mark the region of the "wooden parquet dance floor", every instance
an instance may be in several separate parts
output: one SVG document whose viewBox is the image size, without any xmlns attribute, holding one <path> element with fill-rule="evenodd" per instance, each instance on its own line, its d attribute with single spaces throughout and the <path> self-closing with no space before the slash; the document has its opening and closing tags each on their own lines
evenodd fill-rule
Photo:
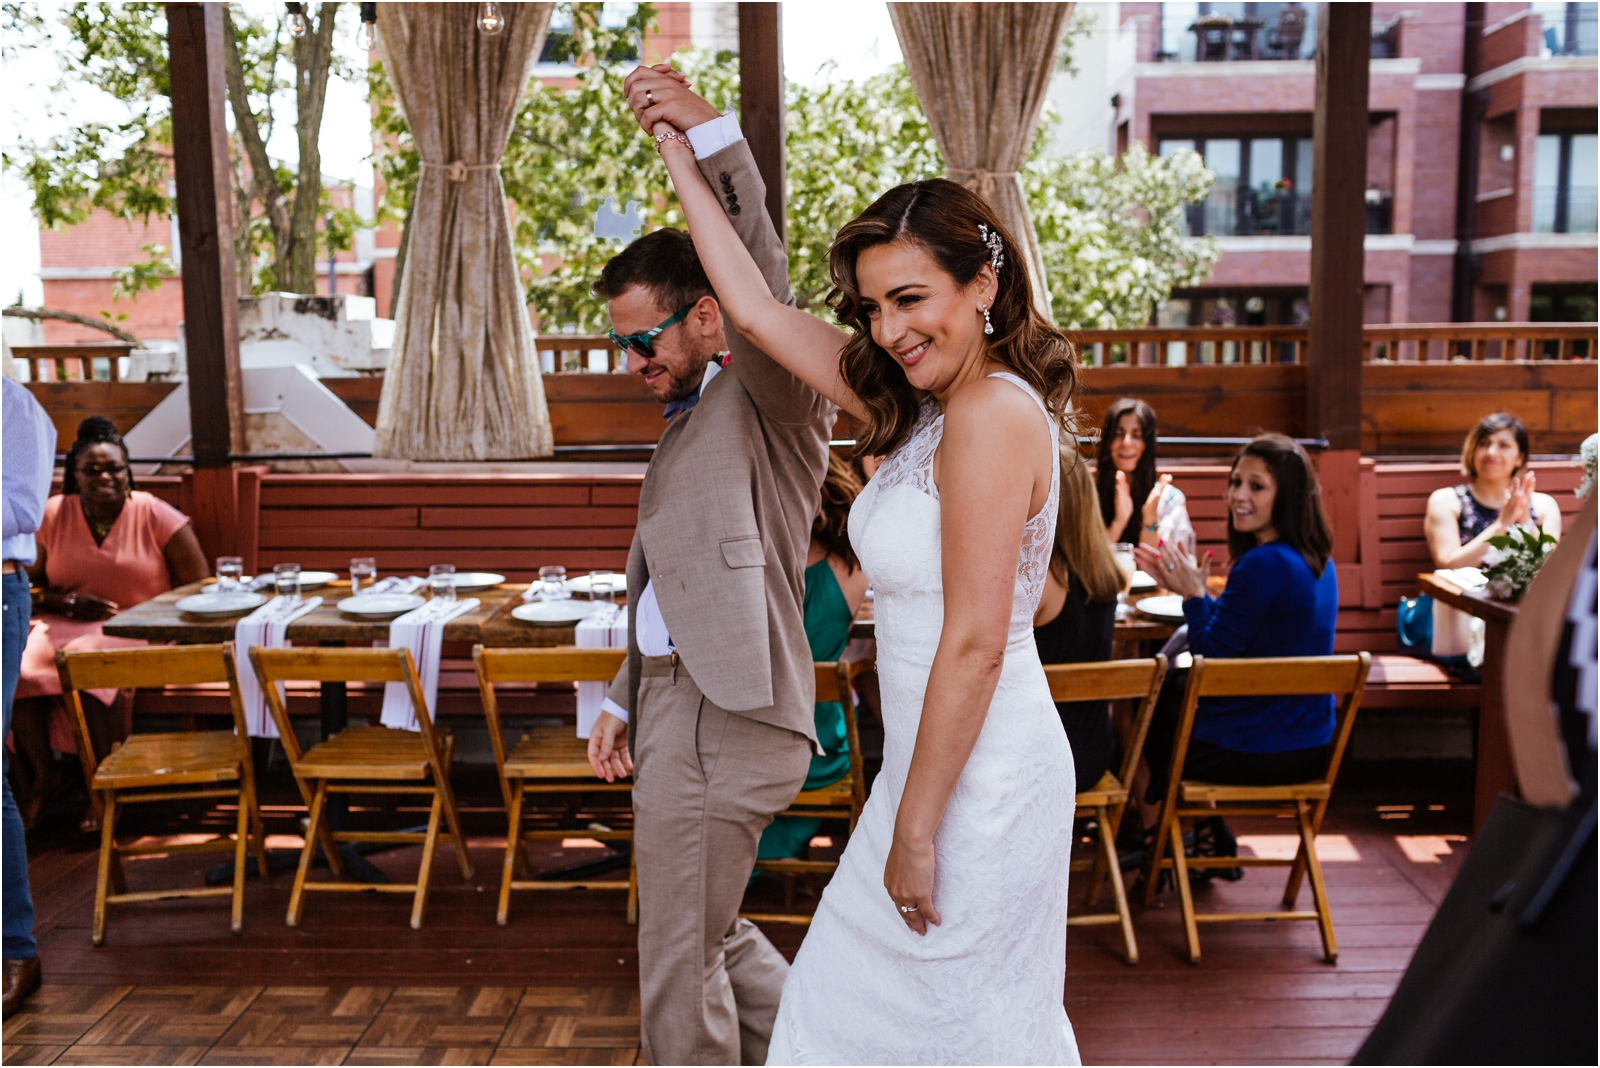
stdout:
<svg viewBox="0 0 1600 1068">
<path fill-rule="evenodd" d="M 491 811 L 467 814 L 477 877 L 465 883 L 448 857 L 441 857 L 423 930 L 408 928 L 409 896 L 343 893 L 311 897 L 300 929 L 283 925 L 291 876 L 249 884 L 244 934 L 229 934 L 225 901 L 192 900 L 113 908 L 105 946 L 93 948 L 89 936 L 95 865 L 93 843 L 68 829 L 33 836 L 32 878 L 46 985 L 23 1012 L 4 1024 L 5 1064 L 633 1064 L 638 1058 L 637 952 L 619 892 L 516 894 L 509 927 L 496 927 L 493 910 L 501 856 Z M 1136 919 L 1142 959 L 1135 968 L 1120 962 L 1116 927 L 1073 928 L 1069 937 L 1065 999 L 1086 1063 L 1344 1063 L 1380 1014 L 1466 850 L 1470 797 L 1457 780 L 1442 782 L 1379 765 L 1382 775 L 1347 776 L 1321 841 L 1341 952 L 1337 967 L 1323 964 L 1315 924 L 1212 925 L 1202 930 L 1203 963 L 1186 964 L 1176 901 L 1170 892 Z M 1282 877 L 1270 868 L 1201 890 L 1202 904 L 1247 909 L 1275 908 Z M 197 878 L 209 859 L 178 855 L 128 863 L 131 890 Z M 1260 820 L 1235 827 L 1245 853 L 1292 848 L 1289 826 Z M 410 847 L 370 858 L 397 877 L 415 871 L 418 850 Z M 791 957 L 803 936 L 802 927 L 768 927 L 774 942 Z M 167 827 L 135 827 L 151 835 L 199 833 L 203 828 L 169 815 Z M 269 812 L 269 831 L 291 834 L 295 813 L 288 806 Z M 776 887 L 756 885 L 749 904 L 766 910 L 781 905 Z M 572 842 L 560 858 L 535 858 L 542 866 L 584 855 Z"/>
</svg>

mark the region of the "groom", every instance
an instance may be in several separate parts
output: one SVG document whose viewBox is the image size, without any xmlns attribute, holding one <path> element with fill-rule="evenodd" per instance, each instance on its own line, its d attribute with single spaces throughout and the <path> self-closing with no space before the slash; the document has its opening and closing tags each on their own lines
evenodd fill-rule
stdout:
<svg viewBox="0 0 1600 1068">
<path fill-rule="evenodd" d="M 788 963 L 754 925 L 737 916 L 763 828 L 798 795 L 815 746 L 813 666 L 803 622 L 803 575 L 813 518 L 817 514 L 835 408 L 728 327 L 687 232 L 660 229 L 636 241 L 607 264 L 595 288 L 609 303 L 614 338 L 626 351 L 630 372 L 641 374 L 669 421 L 646 473 L 627 567 L 630 611 L 628 653 L 590 738 L 589 761 L 607 782 L 633 771 L 643 1055 L 652 1064 L 763 1064 Z M 785 251 L 764 208 L 765 187 L 739 127 L 668 73 L 641 67 L 626 82 L 629 99 L 645 125 L 661 119 L 688 133 L 701 168 L 777 298 L 791 303 Z"/>
</svg>

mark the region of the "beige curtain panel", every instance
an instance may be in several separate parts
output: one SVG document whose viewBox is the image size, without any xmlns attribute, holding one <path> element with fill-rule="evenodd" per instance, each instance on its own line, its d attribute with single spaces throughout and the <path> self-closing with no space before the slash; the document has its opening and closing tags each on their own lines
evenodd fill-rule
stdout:
<svg viewBox="0 0 1600 1068">
<path fill-rule="evenodd" d="M 1069 3 L 891 3 L 887 5 L 915 88 L 947 164 L 948 177 L 983 195 L 1018 241 L 1026 243 L 1037 304 L 1048 316 L 1050 305 L 1038 244 L 1017 173 L 1026 155 L 1054 69 L 1058 44 L 1073 5 Z"/>
<path fill-rule="evenodd" d="M 476 27 L 477 5 L 461 3 L 385 3 L 378 6 L 378 42 L 382 59 L 424 165 L 408 219 L 407 260 L 397 305 L 395 341 L 381 397 L 375 444 L 376 456 L 431 461 L 515 460 L 551 455 L 552 436 L 534 339 L 513 254 L 510 225 L 499 168 L 518 104 L 543 43 L 554 3 L 501 3 L 506 25 L 500 34 L 488 37 Z"/>
</svg>

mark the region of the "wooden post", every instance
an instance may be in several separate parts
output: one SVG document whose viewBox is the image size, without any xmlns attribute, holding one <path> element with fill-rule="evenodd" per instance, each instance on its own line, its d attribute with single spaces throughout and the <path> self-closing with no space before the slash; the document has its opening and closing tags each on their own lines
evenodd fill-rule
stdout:
<svg viewBox="0 0 1600 1068">
<path fill-rule="evenodd" d="M 739 25 L 741 125 L 767 189 L 767 207 L 781 241 L 786 240 L 785 214 L 786 184 L 784 109 L 784 79 L 782 49 L 782 14 L 778 3 L 742 3 L 738 4 Z"/>
<path fill-rule="evenodd" d="M 1326 438 L 1329 445 L 1317 464 L 1334 536 L 1334 560 L 1348 565 L 1357 562 L 1360 530 L 1359 497 L 1362 396 L 1364 249 L 1371 3 L 1324 3 L 1320 5 L 1317 52 L 1311 239 L 1309 355 L 1306 377 L 1306 425 L 1313 435 Z"/>
<path fill-rule="evenodd" d="M 223 34 L 228 31 L 224 3 L 172 3 L 167 5 L 174 164 L 182 268 L 181 277 L 194 475 L 191 502 L 197 535 L 210 556 L 234 553 L 238 539 L 238 483 L 230 454 L 244 452 L 242 392 L 238 350 L 237 297 L 227 132 L 224 115 L 226 92 L 223 64 Z"/>
</svg>

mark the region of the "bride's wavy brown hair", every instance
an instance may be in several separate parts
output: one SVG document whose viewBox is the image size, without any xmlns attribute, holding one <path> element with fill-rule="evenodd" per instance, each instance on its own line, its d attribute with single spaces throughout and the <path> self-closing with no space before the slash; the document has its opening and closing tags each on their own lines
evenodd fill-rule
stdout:
<svg viewBox="0 0 1600 1068">
<path fill-rule="evenodd" d="M 1027 255 L 979 195 L 948 179 L 934 179 L 893 187 L 839 232 L 830 251 L 831 290 L 828 301 L 839 322 L 853 333 L 840 354 L 840 375 L 864 406 L 868 418 L 857 436 L 855 455 L 884 455 L 905 440 L 917 417 L 922 401 L 897 360 L 874 341 L 857 280 L 856 265 L 862 251 L 902 240 L 916 243 L 960 286 L 968 286 L 991 257 L 979 227 L 1000 235 L 1004 243 L 1004 263 L 998 274 L 998 290 L 989 312 L 995 330 L 988 342 L 993 358 L 1034 387 L 1063 426 L 1070 429 L 1069 404 L 1077 383 L 1077 357 L 1071 342 L 1034 307 Z"/>
</svg>

